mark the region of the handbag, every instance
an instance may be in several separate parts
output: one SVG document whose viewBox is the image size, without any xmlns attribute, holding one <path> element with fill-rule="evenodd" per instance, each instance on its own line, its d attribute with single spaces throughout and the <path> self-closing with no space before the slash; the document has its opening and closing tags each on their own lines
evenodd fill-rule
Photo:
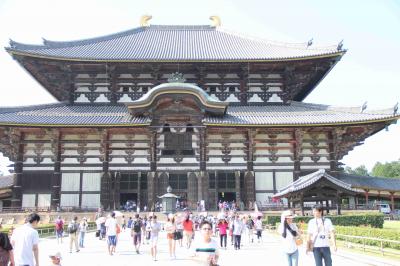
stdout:
<svg viewBox="0 0 400 266">
<path fill-rule="evenodd" d="M 301 246 L 303 243 L 303 239 L 301 237 L 297 237 L 295 240 L 295 242 L 297 246 Z"/>
</svg>

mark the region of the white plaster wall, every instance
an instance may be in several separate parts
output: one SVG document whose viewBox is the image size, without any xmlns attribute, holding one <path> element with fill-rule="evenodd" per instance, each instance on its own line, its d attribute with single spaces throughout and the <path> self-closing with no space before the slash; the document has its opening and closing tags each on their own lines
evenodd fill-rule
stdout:
<svg viewBox="0 0 400 266">
<path fill-rule="evenodd" d="M 75 100 L 75 102 L 80 103 L 86 103 L 90 102 L 88 98 L 83 94 L 78 95 L 80 96 Z"/>
<path fill-rule="evenodd" d="M 51 194 L 38 194 L 38 207 L 50 207 L 51 201 Z"/>
<path fill-rule="evenodd" d="M 79 191 L 80 185 L 80 173 L 62 173 L 61 191 Z"/>
<path fill-rule="evenodd" d="M 82 194 L 82 201 L 81 206 L 84 208 L 96 208 L 100 207 L 100 194 Z"/>
<path fill-rule="evenodd" d="M 23 194 L 22 197 L 22 207 L 24 208 L 28 208 L 35 207 L 36 195 L 37 194 Z"/>
<path fill-rule="evenodd" d="M 255 190 L 273 190 L 273 173 L 271 172 L 255 172 Z"/>
<path fill-rule="evenodd" d="M 79 194 L 61 194 L 60 205 L 62 207 L 79 207 Z"/>
<path fill-rule="evenodd" d="M 279 190 L 280 190 L 285 187 L 289 184 L 293 182 L 293 172 L 277 172 L 275 173 L 276 181 L 276 189 Z"/>
<path fill-rule="evenodd" d="M 82 187 L 82 191 L 100 191 L 101 177 L 102 173 L 83 173 Z"/>
</svg>

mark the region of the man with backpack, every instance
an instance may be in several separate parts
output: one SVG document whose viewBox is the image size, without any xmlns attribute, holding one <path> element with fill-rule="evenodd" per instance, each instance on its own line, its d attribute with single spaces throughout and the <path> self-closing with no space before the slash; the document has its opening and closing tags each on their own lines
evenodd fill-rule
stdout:
<svg viewBox="0 0 400 266">
<path fill-rule="evenodd" d="M 131 235 L 133 239 L 133 243 L 135 247 L 136 253 L 139 254 L 139 250 L 141 242 L 141 234 L 142 222 L 139 217 L 139 214 L 137 214 L 136 213 L 135 218 L 132 223 Z"/>
<path fill-rule="evenodd" d="M 246 224 L 248 236 L 248 239 L 249 243 L 253 243 L 254 241 L 254 237 L 253 239 L 254 234 L 253 232 L 255 224 L 251 216 L 249 214 Z"/>
<path fill-rule="evenodd" d="M 72 253 L 72 246 L 74 242 L 76 252 L 79 252 L 80 251 L 78 245 L 78 231 L 79 227 L 78 218 L 79 217 L 75 216 L 68 226 L 68 231 L 70 239 L 70 246 L 69 244 L 70 249 L 70 253 Z"/>
<path fill-rule="evenodd" d="M 64 222 L 61 218 L 61 216 L 58 216 L 55 222 L 55 229 L 57 241 L 58 244 L 64 242 L 62 241 L 63 237 L 63 232 Z"/>
</svg>

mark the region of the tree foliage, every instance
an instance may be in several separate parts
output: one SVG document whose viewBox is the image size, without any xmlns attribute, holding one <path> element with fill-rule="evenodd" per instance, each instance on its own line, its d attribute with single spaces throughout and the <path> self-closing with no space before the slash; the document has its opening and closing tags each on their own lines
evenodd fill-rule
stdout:
<svg viewBox="0 0 400 266">
<path fill-rule="evenodd" d="M 372 175 L 374 176 L 381 177 L 396 178 L 400 178 L 400 158 L 399 160 L 390 162 L 383 163 L 377 162 L 374 166 L 372 170 Z"/>
<path fill-rule="evenodd" d="M 344 170 L 344 171 L 349 174 L 360 175 L 365 176 L 369 175 L 368 170 L 365 165 L 361 165 L 359 166 L 354 169 L 350 168 L 352 167 L 346 166 Z"/>
</svg>

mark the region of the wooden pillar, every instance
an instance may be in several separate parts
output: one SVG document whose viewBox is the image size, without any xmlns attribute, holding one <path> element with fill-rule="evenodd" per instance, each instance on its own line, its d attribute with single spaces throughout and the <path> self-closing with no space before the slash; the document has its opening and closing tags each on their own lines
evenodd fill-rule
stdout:
<svg viewBox="0 0 400 266">
<path fill-rule="evenodd" d="M 394 193 L 396 192 L 390 192 L 391 207 L 391 212 L 394 213 L 395 208 Z"/>
<path fill-rule="evenodd" d="M 101 186 L 100 199 L 100 203 L 103 209 L 110 209 L 111 207 L 110 203 L 111 201 L 110 195 L 111 179 L 111 175 L 109 171 L 109 135 L 108 130 L 104 130 L 100 133 L 102 134 L 101 140 L 102 166 Z"/>
<path fill-rule="evenodd" d="M 253 205 L 256 201 L 255 188 L 255 175 L 253 171 L 248 171 L 246 172 L 245 173 L 244 180 L 245 182 L 247 202 L 252 201 L 253 203 Z"/>
<path fill-rule="evenodd" d="M 369 190 L 365 189 L 364 192 L 365 190 L 365 201 L 366 209 L 370 208 L 369 207 L 369 202 L 368 197 L 369 199 Z"/>
<path fill-rule="evenodd" d="M 330 208 L 329 204 L 329 200 L 326 200 L 326 207 L 327 213 L 328 215 L 330 211 L 329 208 Z"/>
<path fill-rule="evenodd" d="M 198 200 L 197 193 L 197 177 L 195 173 L 191 172 L 189 173 L 188 174 L 188 204 L 190 208 L 194 209 L 197 207 L 195 207 Z"/>
<path fill-rule="evenodd" d="M 203 174 L 204 173 L 200 172 L 198 173 L 197 174 L 197 201 L 206 200 L 204 199 L 203 190 L 204 186 L 203 183 L 204 179 Z"/>
<path fill-rule="evenodd" d="M 58 130 L 53 130 L 52 139 L 52 149 L 54 157 L 54 172 L 51 181 L 52 190 L 51 197 L 51 209 L 56 211 L 59 206 L 60 208 L 61 188 L 61 180 L 62 176 L 61 169 L 61 132 Z"/>
<path fill-rule="evenodd" d="M 236 197 L 235 202 L 236 200 L 236 206 L 239 207 L 240 205 L 241 198 L 240 181 L 240 171 L 235 171 L 235 191 Z"/>
<path fill-rule="evenodd" d="M 152 172 L 155 172 L 157 169 L 157 134 L 156 130 L 152 130 L 150 134 L 150 168 Z"/>
<path fill-rule="evenodd" d="M 141 203 L 141 187 L 140 189 L 141 181 L 141 174 L 139 171 L 138 175 L 137 190 L 137 207 L 141 209 L 142 211 L 143 209 L 141 205 L 142 201 Z"/>
<path fill-rule="evenodd" d="M 340 193 L 337 193 L 337 198 L 336 196 L 337 204 L 337 215 L 341 215 L 341 197 Z"/>
<path fill-rule="evenodd" d="M 14 156 L 14 177 L 15 175 L 14 185 L 12 191 L 11 207 L 22 207 L 22 184 L 23 164 L 24 146 L 22 143 L 24 137 L 23 133 L 17 131 L 11 130 L 10 143 L 14 151 L 13 158 Z"/>
<path fill-rule="evenodd" d="M 255 175 L 253 169 L 254 171 L 254 140 L 256 132 L 255 131 L 251 129 L 247 131 L 246 140 L 247 138 L 247 170 L 244 174 L 245 191 L 246 199 L 246 203 L 250 202 L 250 201 L 254 203 L 256 201 L 255 192 Z"/>
<path fill-rule="evenodd" d="M 157 173 L 155 172 L 148 172 L 147 175 L 147 206 L 149 211 L 153 211 L 155 210 L 156 196 L 156 185 Z"/>
<path fill-rule="evenodd" d="M 305 216 L 304 207 L 304 196 L 302 193 L 300 199 L 300 204 L 302 216 Z"/>
<path fill-rule="evenodd" d="M 302 153 L 302 149 L 303 135 L 304 135 L 303 131 L 299 129 L 295 129 L 294 132 L 293 154 L 294 165 L 294 169 L 293 176 L 294 181 L 298 179 L 300 176 L 301 170 L 301 166 L 300 162 L 302 158 L 301 151 Z"/>
</svg>

